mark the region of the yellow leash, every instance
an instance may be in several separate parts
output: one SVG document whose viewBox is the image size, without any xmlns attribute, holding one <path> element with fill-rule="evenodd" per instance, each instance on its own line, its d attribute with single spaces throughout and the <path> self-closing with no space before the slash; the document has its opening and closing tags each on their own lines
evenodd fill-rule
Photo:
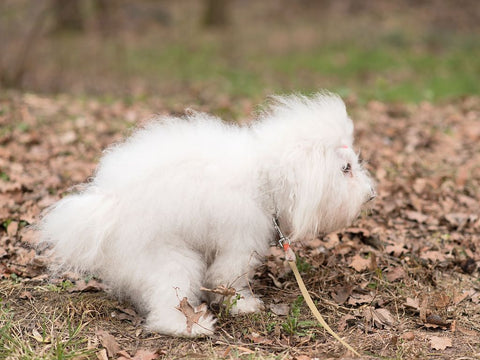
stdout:
<svg viewBox="0 0 480 360">
<path fill-rule="evenodd" d="M 339 335 L 332 330 L 323 318 L 316 307 L 308 292 L 301 276 L 296 265 L 296 261 L 288 261 L 289 264 L 294 274 L 298 284 L 301 292 L 306 302 L 312 313 L 320 323 L 327 331 L 329 333 L 336 339 L 345 347 L 355 355 L 360 357 L 361 355 L 356 351 L 347 343 L 343 339 L 339 337 Z"/>
<path fill-rule="evenodd" d="M 296 257 L 293 251 L 290 246 L 290 242 L 288 238 L 284 236 L 279 227 L 277 218 L 275 217 L 273 220 L 274 226 L 280 237 L 279 244 L 284 250 L 286 259 L 295 276 L 297 282 L 299 286 L 301 292 L 308 306 L 312 313 L 323 327 L 337 340 L 345 347 L 354 354 L 359 357 L 362 356 L 347 343 L 335 332 L 331 329 L 322 316 L 319 312 L 310 296 L 296 265 Z"/>
</svg>

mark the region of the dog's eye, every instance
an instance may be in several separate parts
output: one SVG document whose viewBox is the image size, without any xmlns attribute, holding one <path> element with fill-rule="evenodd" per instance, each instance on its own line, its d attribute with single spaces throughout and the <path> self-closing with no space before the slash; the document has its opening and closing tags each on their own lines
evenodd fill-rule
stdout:
<svg viewBox="0 0 480 360">
<path fill-rule="evenodd" d="M 351 164 L 349 163 L 345 164 L 342 168 L 342 172 L 345 174 L 350 174 L 352 170 L 351 168 Z"/>
</svg>

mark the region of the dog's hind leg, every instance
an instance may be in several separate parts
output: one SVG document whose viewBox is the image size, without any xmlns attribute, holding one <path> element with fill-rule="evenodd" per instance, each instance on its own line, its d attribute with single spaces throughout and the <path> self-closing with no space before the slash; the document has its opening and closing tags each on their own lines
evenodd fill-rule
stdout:
<svg viewBox="0 0 480 360">
<path fill-rule="evenodd" d="M 146 325 L 150 330 L 175 336 L 194 337 L 213 334 L 216 320 L 208 310 L 206 304 L 201 304 L 200 291 L 201 281 L 205 271 L 205 265 L 198 254 L 185 249 L 177 250 L 164 248 L 161 255 L 157 254 L 154 262 L 146 266 L 150 272 L 142 280 L 147 288 L 143 288 L 141 292 L 143 295 L 142 304 L 148 313 L 146 321 Z"/>
</svg>

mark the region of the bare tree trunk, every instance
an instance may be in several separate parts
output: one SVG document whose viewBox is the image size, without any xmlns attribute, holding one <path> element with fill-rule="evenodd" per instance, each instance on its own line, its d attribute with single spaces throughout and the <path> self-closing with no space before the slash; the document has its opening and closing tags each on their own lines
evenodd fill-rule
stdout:
<svg viewBox="0 0 480 360">
<path fill-rule="evenodd" d="M 96 0 L 94 3 L 96 15 L 96 20 L 98 28 L 103 36 L 107 36 L 115 33 L 117 29 L 116 28 L 116 24 L 114 20 L 116 12 L 116 5 L 115 1 L 109 0 Z"/>
<path fill-rule="evenodd" d="M 20 40 L 20 43 L 18 48 L 9 59 L 5 58 L 0 59 L 0 85 L 8 87 L 14 87 L 21 88 L 23 80 L 29 69 L 30 65 L 33 60 L 30 55 L 38 45 L 39 39 L 42 34 L 49 10 L 49 6 L 45 6 L 41 7 L 41 2 L 40 6 L 37 10 L 32 21 L 26 23 L 31 25 Z M 0 41 L 2 41 L 1 36 Z"/>
<path fill-rule="evenodd" d="M 55 19 L 55 31 L 59 32 L 66 31 L 82 31 L 84 27 L 80 6 L 81 1 L 77 0 L 53 0 L 53 8 Z"/>
<path fill-rule="evenodd" d="M 210 27 L 222 27 L 227 25 L 229 18 L 228 14 L 229 4 L 229 0 L 205 0 L 205 9 L 203 22 L 205 26 Z"/>
</svg>

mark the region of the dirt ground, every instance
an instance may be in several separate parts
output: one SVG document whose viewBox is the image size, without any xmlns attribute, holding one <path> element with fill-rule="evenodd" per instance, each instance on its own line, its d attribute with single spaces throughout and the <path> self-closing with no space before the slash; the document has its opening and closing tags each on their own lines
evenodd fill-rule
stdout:
<svg viewBox="0 0 480 360">
<path fill-rule="evenodd" d="M 348 106 L 356 127 L 356 146 L 378 184 L 378 199 L 353 226 L 341 232 L 295 244 L 294 248 L 300 257 L 298 264 L 311 295 L 330 326 L 366 358 L 403 359 L 423 358 L 468 359 L 480 358 L 480 284 L 478 280 L 480 259 L 480 98 L 470 97 L 444 104 L 389 105 L 373 101 L 363 106 L 350 99 Z M 53 203 L 76 184 L 86 181 L 92 174 L 103 149 L 128 134 L 131 128 L 140 125 L 154 113 L 181 112 L 182 108 L 173 108 L 154 101 L 131 104 L 116 102 L 103 103 L 96 99 L 38 95 L 29 93 L 5 92 L 0 99 L 0 358 L 90 358 L 94 359 L 215 358 L 250 358 L 305 359 L 347 358 L 352 356 L 316 323 L 302 299 L 292 274 L 287 269 L 277 249 L 272 249 L 272 254 L 258 271 L 251 287 L 265 302 L 267 310 L 261 314 L 232 317 L 223 309 L 216 309 L 219 319 L 217 332 L 212 338 L 192 340 L 177 339 L 148 332 L 142 328 L 142 318 L 130 305 L 113 300 L 99 280 L 79 278 L 73 274 L 51 279 L 47 271 L 48 260 L 34 253 L 34 232 L 27 226 L 36 222 L 42 209 Z M 251 115 L 247 111 L 238 117 L 246 123 Z M 209 104 L 213 110 L 222 104 Z M 252 103 L 242 108 L 253 109 Z"/>
</svg>

